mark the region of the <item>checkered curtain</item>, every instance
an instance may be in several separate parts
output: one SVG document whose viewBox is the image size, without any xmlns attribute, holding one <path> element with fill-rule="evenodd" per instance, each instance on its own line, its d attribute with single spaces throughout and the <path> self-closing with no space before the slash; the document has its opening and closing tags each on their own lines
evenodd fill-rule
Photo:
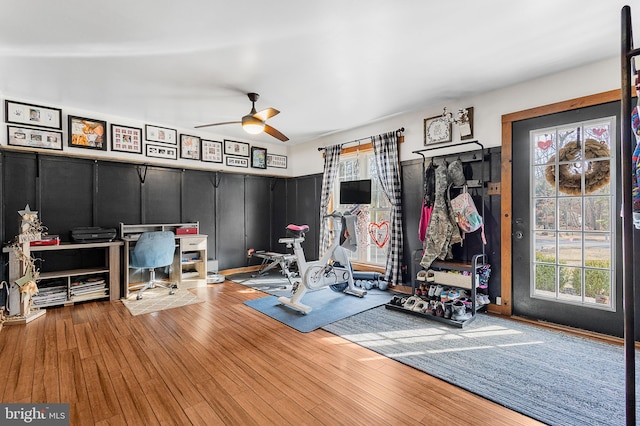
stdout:
<svg viewBox="0 0 640 426">
<path fill-rule="evenodd" d="M 401 191 L 401 179 L 399 162 L 398 139 L 396 132 L 389 132 L 372 138 L 378 176 L 381 186 L 391 205 L 390 224 L 390 242 L 385 269 L 385 281 L 392 285 L 403 285 L 401 267 L 403 252 L 402 212 Z"/>
<path fill-rule="evenodd" d="M 330 246 L 330 230 L 328 221 L 324 220 L 324 216 L 329 213 L 327 210 L 330 202 L 334 181 L 337 174 L 340 156 L 342 148 L 340 144 L 324 148 L 325 157 L 324 162 L 324 170 L 322 182 L 320 212 L 320 241 L 319 252 L 321 257 Z"/>
</svg>

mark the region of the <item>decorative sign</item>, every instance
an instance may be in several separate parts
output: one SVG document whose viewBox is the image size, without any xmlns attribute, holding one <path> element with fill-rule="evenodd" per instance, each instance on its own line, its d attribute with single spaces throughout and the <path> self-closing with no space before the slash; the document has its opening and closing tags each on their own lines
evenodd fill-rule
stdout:
<svg viewBox="0 0 640 426">
<path fill-rule="evenodd" d="M 379 248 L 383 248 L 389 240 L 389 221 L 383 221 L 379 223 L 372 222 L 368 224 L 368 232 L 371 238 L 374 242 Z"/>
</svg>

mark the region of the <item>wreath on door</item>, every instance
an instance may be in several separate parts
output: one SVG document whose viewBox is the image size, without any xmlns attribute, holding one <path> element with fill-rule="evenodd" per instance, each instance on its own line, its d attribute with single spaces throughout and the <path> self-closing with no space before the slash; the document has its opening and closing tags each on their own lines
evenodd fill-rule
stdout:
<svg viewBox="0 0 640 426">
<path fill-rule="evenodd" d="M 585 179 L 585 194 L 591 193 L 603 187 L 609 183 L 610 179 L 610 166 L 609 161 L 591 161 L 586 163 L 588 169 L 584 171 Z M 558 166 L 558 187 L 561 192 L 570 195 L 581 195 L 581 180 L 582 172 L 580 168 L 574 168 L 571 163 L 565 163 Z M 607 145 L 603 142 L 599 142 L 593 139 L 587 139 L 585 142 L 585 159 L 609 157 L 610 151 Z M 558 161 L 563 162 L 575 161 L 579 159 L 581 148 L 578 142 L 574 141 L 567 144 L 558 151 Z M 545 179 L 554 187 L 556 180 L 555 171 L 555 161 L 556 157 L 555 155 L 550 159 L 545 171 Z"/>
</svg>

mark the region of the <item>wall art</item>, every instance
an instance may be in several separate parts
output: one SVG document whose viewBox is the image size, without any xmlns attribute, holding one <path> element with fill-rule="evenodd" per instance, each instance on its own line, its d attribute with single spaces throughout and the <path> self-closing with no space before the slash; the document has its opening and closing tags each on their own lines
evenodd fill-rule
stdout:
<svg viewBox="0 0 640 426">
<path fill-rule="evenodd" d="M 7 136 L 8 144 L 10 145 L 34 148 L 52 149 L 57 150 L 62 150 L 63 148 L 62 138 L 63 138 L 62 132 L 46 130 L 34 129 L 11 126 L 7 126 L 8 138 Z"/>
<path fill-rule="evenodd" d="M 7 123 L 19 124 L 33 126 L 57 129 L 62 129 L 62 114 L 61 109 L 23 103 L 14 101 L 5 100 L 5 118 Z"/>
<path fill-rule="evenodd" d="M 168 146 L 162 145 L 146 144 L 146 156 L 149 157 L 168 159 L 177 159 L 177 146 Z"/>
<path fill-rule="evenodd" d="M 425 119 L 424 120 L 424 145 L 427 145 L 436 143 L 451 142 L 452 140 L 452 126 L 448 118 L 441 115 Z"/>
<path fill-rule="evenodd" d="M 246 157 L 249 157 L 250 154 L 249 149 L 250 145 L 248 143 L 240 142 L 229 140 L 224 140 L 224 154 L 231 155 Z"/>
<path fill-rule="evenodd" d="M 180 158 L 198 160 L 200 160 L 201 139 L 199 137 L 182 134 L 180 136 Z"/>
<path fill-rule="evenodd" d="M 249 163 L 249 159 L 247 158 L 235 157 L 226 156 L 226 165 L 232 167 L 241 167 L 248 168 Z"/>
<path fill-rule="evenodd" d="M 105 121 L 88 118 L 73 116 L 68 116 L 68 146 L 102 150 L 107 150 L 106 133 L 107 124 Z"/>
<path fill-rule="evenodd" d="M 208 162 L 221 163 L 223 162 L 223 156 L 222 152 L 223 150 L 222 146 L 222 142 L 209 140 L 201 140 L 202 152 L 202 161 Z"/>
<path fill-rule="evenodd" d="M 267 154 L 267 161 L 266 163 L 268 167 L 279 168 L 287 168 L 287 156 L 274 154 Z"/>
<path fill-rule="evenodd" d="M 266 169 L 267 167 L 266 160 L 267 150 L 263 148 L 255 147 L 251 147 L 251 167 L 261 169 Z"/>
<path fill-rule="evenodd" d="M 142 154 L 142 130 L 138 128 L 112 124 L 111 127 L 111 151 L 117 151 Z"/>
<path fill-rule="evenodd" d="M 145 125 L 145 137 L 147 141 L 150 141 L 164 143 L 177 145 L 177 130 L 167 128 L 150 125 Z"/>
</svg>

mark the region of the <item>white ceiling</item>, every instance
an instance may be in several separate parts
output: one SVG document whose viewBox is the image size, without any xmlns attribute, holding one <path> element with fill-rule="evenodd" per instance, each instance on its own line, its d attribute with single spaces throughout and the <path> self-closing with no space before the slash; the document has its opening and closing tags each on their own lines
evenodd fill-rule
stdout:
<svg viewBox="0 0 640 426">
<path fill-rule="evenodd" d="M 318 137 L 364 125 L 394 115 L 446 104 L 449 100 L 463 98 L 620 54 L 620 8 L 629 3 L 634 17 L 640 12 L 640 0 L 386 0 L 261 1 L 169 0 L 3 0 L 0 17 L 0 92 L 7 97 L 86 110 L 121 117 L 185 130 L 204 123 L 239 120 L 251 108 L 246 92 L 260 93 L 257 109 L 274 107 L 282 111 L 268 123 L 290 137 L 289 144 L 306 142 Z M 203 136 L 210 134 L 248 140 L 238 124 L 193 131 Z M 282 143 L 265 134 L 249 140 Z"/>
</svg>

